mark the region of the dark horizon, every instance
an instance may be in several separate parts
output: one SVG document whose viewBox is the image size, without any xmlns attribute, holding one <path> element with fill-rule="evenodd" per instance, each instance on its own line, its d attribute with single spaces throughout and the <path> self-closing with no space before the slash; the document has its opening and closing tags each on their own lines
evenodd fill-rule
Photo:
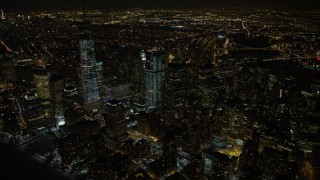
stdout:
<svg viewBox="0 0 320 180">
<path fill-rule="evenodd" d="M 142 8 L 175 8 L 179 9 L 188 8 L 186 9 L 195 8 L 229 8 L 233 7 L 246 8 L 258 8 L 275 9 L 298 10 L 317 10 L 316 2 L 307 2 L 300 0 L 293 1 L 285 0 L 280 2 L 276 0 L 265 1 L 261 2 L 257 2 L 253 0 L 245 0 L 241 1 L 233 0 L 120 0 L 109 2 L 111 1 L 92 0 L 89 2 L 85 2 L 81 0 L 48 0 L 44 1 L 34 0 L 20 1 L 22 0 L 13 0 L 3 3 L 0 7 L 2 9 L 5 11 L 28 11 L 51 10 L 77 10 L 83 7 L 86 9 L 119 9 Z"/>
<path fill-rule="evenodd" d="M 13 179 L 45 179 L 49 180 L 50 179 L 71 180 L 75 180 L 76 178 L 61 169 L 53 167 L 53 166 L 45 161 L 34 155 L 28 151 L 20 151 L 15 145 L 0 139 L 0 149 L 1 147 L 0 161 L 2 164 L 2 172 L 1 177 L 10 177 Z"/>
</svg>

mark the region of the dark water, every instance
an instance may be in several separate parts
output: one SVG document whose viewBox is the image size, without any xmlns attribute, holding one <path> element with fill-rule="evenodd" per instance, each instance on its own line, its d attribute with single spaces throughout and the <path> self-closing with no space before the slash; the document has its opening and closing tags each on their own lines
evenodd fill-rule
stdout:
<svg viewBox="0 0 320 180">
<path fill-rule="evenodd" d="M 22 179 L 35 180 L 73 180 L 77 179 L 66 172 L 60 169 L 52 167 L 47 163 L 43 160 L 35 156 L 30 153 L 21 151 L 14 145 L 10 143 L 4 142 L 0 140 L 0 180 L 15 179 L 24 180 Z"/>
<path fill-rule="evenodd" d="M 269 38 L 265 36 L 249 36 L 244 33 L 239 33 L 231 36 L 233 40 L 233 42 L 235 42 L 242 45 L 254 48 L 261 48 L 270 47 Z"/>
</svg>

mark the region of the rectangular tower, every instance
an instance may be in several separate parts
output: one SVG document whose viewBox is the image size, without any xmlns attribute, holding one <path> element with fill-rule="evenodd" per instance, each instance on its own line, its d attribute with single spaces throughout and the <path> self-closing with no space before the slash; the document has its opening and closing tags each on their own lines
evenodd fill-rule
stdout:
<svg viewBox="0 0 320 180">
<path fill-rule="evenodd" d="M 166 57 L 163 49 L 153 49 L 149 51 L 151 57 L 147 60 L 145 68 L 145 73 L 146 93 L 146 104 L 148 108 L 156 108 L 161 106 L 162 102 L 162 88 L 165 76 L 166 62 Z"/>
<path fill-rule="evenodd" d="M 97 81 L 96 62 L 94 48 L 94 41 L 92 40 L 80 40 L 80 50 L 81 66 L 82 74 L 81 72 L 82 80 L 82 84 L 84 100 L 84 104 L 88 107 L 98 102 L 100 97 L 99 96 Z"/>
</svg>

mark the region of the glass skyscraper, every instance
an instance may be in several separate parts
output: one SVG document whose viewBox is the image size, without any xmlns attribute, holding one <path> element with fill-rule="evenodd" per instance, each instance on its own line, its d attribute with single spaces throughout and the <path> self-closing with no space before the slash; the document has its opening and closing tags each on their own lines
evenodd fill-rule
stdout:
<svg viewBox="0 0 320 180">
<path fill-rule="evenodd" d="M 52 97 L 52 105 L 54 110 L 54 114 L 56 121 L 56 126 L 58 129 L 60 125 L 61 126 L 65 124 L 64 112 L 63 105 L 63 99 L 62 95 L 64 87 L 63 84 L 63 80 L 62 76 L 56 73 L 55 73 L 50 76 L 50 86 Z"/>
<path fill-rule="evenodd" d="M 161 48 L 159 49 L 153 49 L 149 51 L 150 55 L 148 60 L 147 58 L 147 60 L 145 68 L 146 98 L 146 104 L 147 108 L 156 108 L 161 106 L 162 102 L 163 95 L 162 94 L 162 87 L 164 80 L 165 76 L 166 62 L 166 57 L 164 51 L 165 50 Z"/>
<path fill-rule="evenodd" d="M 96 62 L 94 50 L 94 41 L 92 40 L 80 40 L 80 52 L 82 76 L 82 82 L 84 101 L 86 106 L 93 104 L 99 101 L 99 92 L 97 82 Z"/>
</svg>

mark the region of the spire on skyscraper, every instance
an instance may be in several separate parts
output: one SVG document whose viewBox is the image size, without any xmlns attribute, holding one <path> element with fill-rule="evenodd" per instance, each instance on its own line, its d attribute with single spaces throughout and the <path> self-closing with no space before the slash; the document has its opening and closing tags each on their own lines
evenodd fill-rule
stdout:
<svg viewBox="0 0 320 180">
<path fill-rule="evenodd" d="M 3 10 L 1 8 L 1 20 L 5 20 L 5 16 Z"/>
</svg>

